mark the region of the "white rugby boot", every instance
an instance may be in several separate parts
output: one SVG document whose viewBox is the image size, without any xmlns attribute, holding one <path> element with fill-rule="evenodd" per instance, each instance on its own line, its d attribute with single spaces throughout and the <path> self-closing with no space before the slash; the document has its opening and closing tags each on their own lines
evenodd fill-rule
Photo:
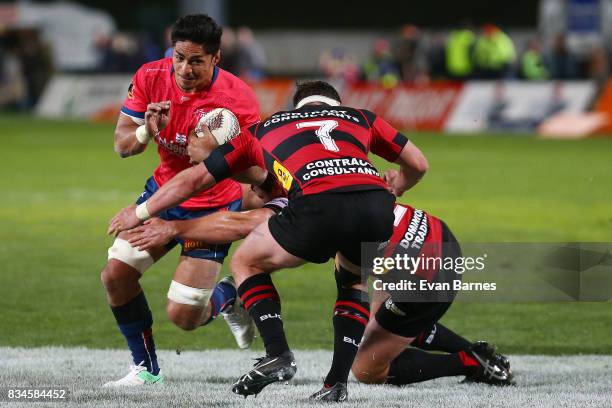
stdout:
<svg viewBox="0 0 612 408">
<path fill-rule="evenodd" d="M 236 299 L 233 304 L 229 306 L 224 310 L 220 312 L 227 323 L 236 341 L 239 348 L 244 349 L 249 348 L 254 340 L 255 336 L 255 325 L 253 320 L 242 304 L 238 295 L 236 295 Z M 235 283 L 233 277 L 229 276 L 219 280 L 235 287 Z"/>
<path fill-rule="evenodd" d="M 137 365 L 131 365 L 129 373 L 121 379 L 115 381 L 111 381 L 104 384 L 103 387 L 125 387 L 140 386 L 158 384 L 163 384 L 164 380 L 161 371 L 156 375 L 151 374 L 153 373 L 148 372 L 146 367 L 142 365 L 144 361 Z"/>
</svg>

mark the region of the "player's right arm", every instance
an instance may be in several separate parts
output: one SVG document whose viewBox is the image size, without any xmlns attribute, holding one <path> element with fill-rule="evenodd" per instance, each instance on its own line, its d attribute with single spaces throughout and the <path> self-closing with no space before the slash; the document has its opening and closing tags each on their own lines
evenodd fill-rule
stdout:
<svg viewBox="0 0 612 408">
<path fill-rule="evenodd" d="M 384 158 L 390 162 L 399 164 L 400 170 L 387 170 L 383 176 L 388 186 L 390 192 L 399 197 L 407 190 L 417 184 L 427 171 L 429 167 L 428 161 L 425 156 L 418 147 L 411 142 L 402 134 L 384 120 L 371 112 L 364 110 L 362 111 L 370 123 L 372 132 L 372 138 L 371 149 L 373 153 Z"/>
<path fill-rule="evenodd" d="M 166 127 L 170 119 L 170 101 L 162 101 L 164 102 L 150 103 L 147 105 L 142 122 L 122 112 L 119 116 L 114 135 L 114 146 L 115 152 L 123 158 L 138 154 L 144 151 L 149 141 L 160 131 Z"/>
<path fill-rule="evenodd" d="M 117 122 L 114 135 L 114 150 L 122 157 L 127 157 L 141 153 L 145 150 L 147 143 L 162 129 L 169 123 L 170 101 L 152 101 L 149 92 L 149 86 L 146 76 L 146 69 L 143 65 L 135 74 L 132 79 Z"/>
</svg>

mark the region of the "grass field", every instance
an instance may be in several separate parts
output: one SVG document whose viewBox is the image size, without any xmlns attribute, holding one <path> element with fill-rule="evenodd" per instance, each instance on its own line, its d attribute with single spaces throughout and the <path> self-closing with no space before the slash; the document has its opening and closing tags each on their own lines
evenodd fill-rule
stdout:
<svg viewBox="0 0 612 408">
<path fill-rule="evenodd" d="M 66 388 L 69 392 L 67 400 L 57 406 L 65 407 L 186 407 L 193 406 L 216 407 L 243 407 L 262 408 L 327 406 L 308 401 L 307 397 L 320 388 L 322 376 L 331 360 L 331 353 L 326 351 L 296 351 L 298 372 L 288 386 L 277 384 L 268 387 L 256 398 L 251 397 L 246 400 L 229 392 L 230 384 L 250 366 L 250 357 L 257 356 L 251 351 L 219 350 L 177 353 L 161 351 L 159 355 L 167 380 L 165 386 L 134 389 L 107 389 L 99 386 L 109 379 L 116 377 L 125 364 L 126 352 L 111 350 L 101 350 L 53 348 L 19 349 L 0 347 L 0 385 L 15 387 L 39 387 L 43 385 Z M 385 386 L 370 386 L 349 382 L 349 400 L 342 404 L 342 408 L 361 407 L 579 407 L 590 406 L 605 407 L 610 405 L 609 373 L 612 362 L 611 356 L 573 356 L 564 358 L 547 356 L 510 356 L 517 379 L 517 386 L 500 388 L 473 384 L 459 384 L 460 378 L 443 378 L 402 388 Z M 31 407 L 32 403 L 24 403 L 20 406 Z M 50 403 L 40 406 L 56 406 Z"/>
<path fill-rule="evenodd" d="M 113 240 L 105 234 L 108 218 L 135 199 L 156 164 L 156 153 L 150 147 L 144 156 L 120 160 L 112 150 L 112 126 L 77 122 L 38 121 L 27 117 L 0 117 L 2 156 L 0 163 L 0 300 L 0 346 L 27 347 L 50 346 L 84 346 L 92 348 L 118 348 L 125 347 L 105 300 L 98 273 L 106 262 L 106 250 Z M 434 133 L 410 136 L 425 151 L 432 168 L 422 183 L 404 195 L 403 200 L 441 217 L 452 227 L 459 239 L 468 242 L 527 242 L 612 241 L 612 139 L 580 141 L 543 141 L 527 136 L 445 136 Z M 496 343 L 503 352 L 519 354 L 612 354 L 612 307 L 611 303 L 455 304 L 442 321 L 472 339 L 486 338 Z M 329 349 L 331 345 L 331 309 L 336 293 L 330 264 L 282 272 L 274 278 L 283 299 L 283 311 L 290 344 L 298 349 Z M 156 321 L 154 328 L 158 348 L 196 350 L 233 347 L 233 340 L 221 321 L 196 332 L 183 333 L 169 322 L 164 313 L 165 296 L 176 262 L 175 252 L 145 273 L 142 281 Z"/>
</svg>

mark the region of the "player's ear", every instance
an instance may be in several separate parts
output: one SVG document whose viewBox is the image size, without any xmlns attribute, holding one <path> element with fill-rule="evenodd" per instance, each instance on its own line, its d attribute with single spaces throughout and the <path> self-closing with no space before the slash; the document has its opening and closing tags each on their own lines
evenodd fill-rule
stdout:
<svg viewBox="0 0 612 408">
<path fill-rule="evenodd" d="M 213 56 L 212 61 L 214 65 L 217 65 L 219 63 L 221 56 L 221 50 L 218 50 Z"/>
</svg>

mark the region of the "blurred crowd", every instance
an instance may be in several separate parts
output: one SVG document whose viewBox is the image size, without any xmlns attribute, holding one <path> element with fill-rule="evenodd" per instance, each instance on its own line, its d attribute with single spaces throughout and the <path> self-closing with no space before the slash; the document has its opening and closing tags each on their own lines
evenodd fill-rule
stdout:
<svg viewBox="0 0 612 408">
<path fill-rule="evenodd" d="M 37 29 L 19 29 L 3 30 L 0 26 L 0 110 L 27 111 L 35 106 L 53 72 L 53 57 L 51 47 L 45 42 Z M 140 33 L 118 32 L 97 35 L 93 44 L 97 58 L 97 65 L 87 72 L 106 73 L 133 73 L 144 63 L 172 55 L 172 45 L 170 39 L 170 29 L 167 29 L 163 41 L 157 41 L 154 35 L 144 32 Z M 262 46 L 256 39 L 251 29 L 247 27 L 240 27 L 235 30 L 229 27 L 224 29 L 222 40 L 222 56 L 221 67 L 239 76 L 249 79 L 261 79 L 264 75 L 266 64 L 266 55 Z"/>
<path fill-rule="evenodd" d="M 95 71 L 111 73 L 115 72 L 128 73 L 133 73 L 144 63 L 166 57 L 172 57 L 171 31 L 169 27 L 165 33 L 163 51 L 152 36 L 148 34 L 135 35 L 123 32 L 118 32 L 111 35 L 100 35 L 96 42 L 96 47 L 99 57 L 99 64 Z M 266 57 L 263 47 L 255 38 L 252 30 L 247 27 L 240 27 L 235 30 L 227 26 L 223 32 L 221 48 L 222 54 L 221 67 L 239 76 L 257 79 L 262 77 L 265 71 Z"/>
<path fill-rule="evenodd" d="M 3 30 L 0 26 L 0 107 L 16 111 L 28 110 L 33 107 L 42 93 L 47 82 L 53 73 L 51 48 L 41 39 L 38 31 L 33 29 Z"/>
<path fill-rule="evenodd" d="M 511 37 L 500 28 L 492 24 L 484 24 L 477 30 L 467 24 L 444 34 L 436 33 L 425 36 L 418 27 L 409 24 L 402 27 L 397 38 L 393 41 L 381 38 L 374 42 L 370 56 L 364 61 L 359 61 L 353 56 L 339 48 L 324 52 L 320 58 L 320 69 L 327 78 L 347 82 L 364 81 L 381 83 L 384 87 L 392 87 L 401 82 L 426 83 L 432 80 L 502 79 L 516 78 L 528 80 L 565 80 L 589 78 L 602 81 L 609 76 L 609 59 L 604 47 L 595 47 L 584 53 L 576 54 L 571 51 L 564 33 L 559 34 L 546 46 L 537 38 L 532 38 L 524 46 L 517 46 Z"/>
<path fill-rule="evenodd" d="M 360 61 L 341 47 L 322 52 L 319 63 L 321 74 L 332 80 L 349 82 L 365 81 L 379 83 L 388 88 L 403 82 L 422 84 L 434 80 L 500 79 L 511 78 L 534 80 L 594 79 L 603 83 L 609 75 L 609 55 L 602 46 L 579 50 L 579 54 L 572 51 L 565 34 L 559 34 L 545 44 L 536 37 L 517 44 L 504 30 L 492 24 L 485 24 L 477 29 L 468 24 L 446 32 L 424 32 L 418 27 L 409 24 L 401 27 L 396 38 L 390 40 L 381 38 L 374 41 L 370 55 Z M 52 50 L 36 29 L 0 30 L 0 107 L 15 110 L 29 110 L 35 105 L 53 72 Z M 88 72 L 117 73 L 133 73 L 144 63 L 173 54 L 169 28 L 161 39 L 149 33 L 118 32 L 98 35 L 93 43 L 98 63 Z M 247 80 L 263 79 L 267 71 L 267 57 L 263 47 L 249 27 L 225 27 L 221 47 L 222 52 L 221 67 Z"/>
</svg>

